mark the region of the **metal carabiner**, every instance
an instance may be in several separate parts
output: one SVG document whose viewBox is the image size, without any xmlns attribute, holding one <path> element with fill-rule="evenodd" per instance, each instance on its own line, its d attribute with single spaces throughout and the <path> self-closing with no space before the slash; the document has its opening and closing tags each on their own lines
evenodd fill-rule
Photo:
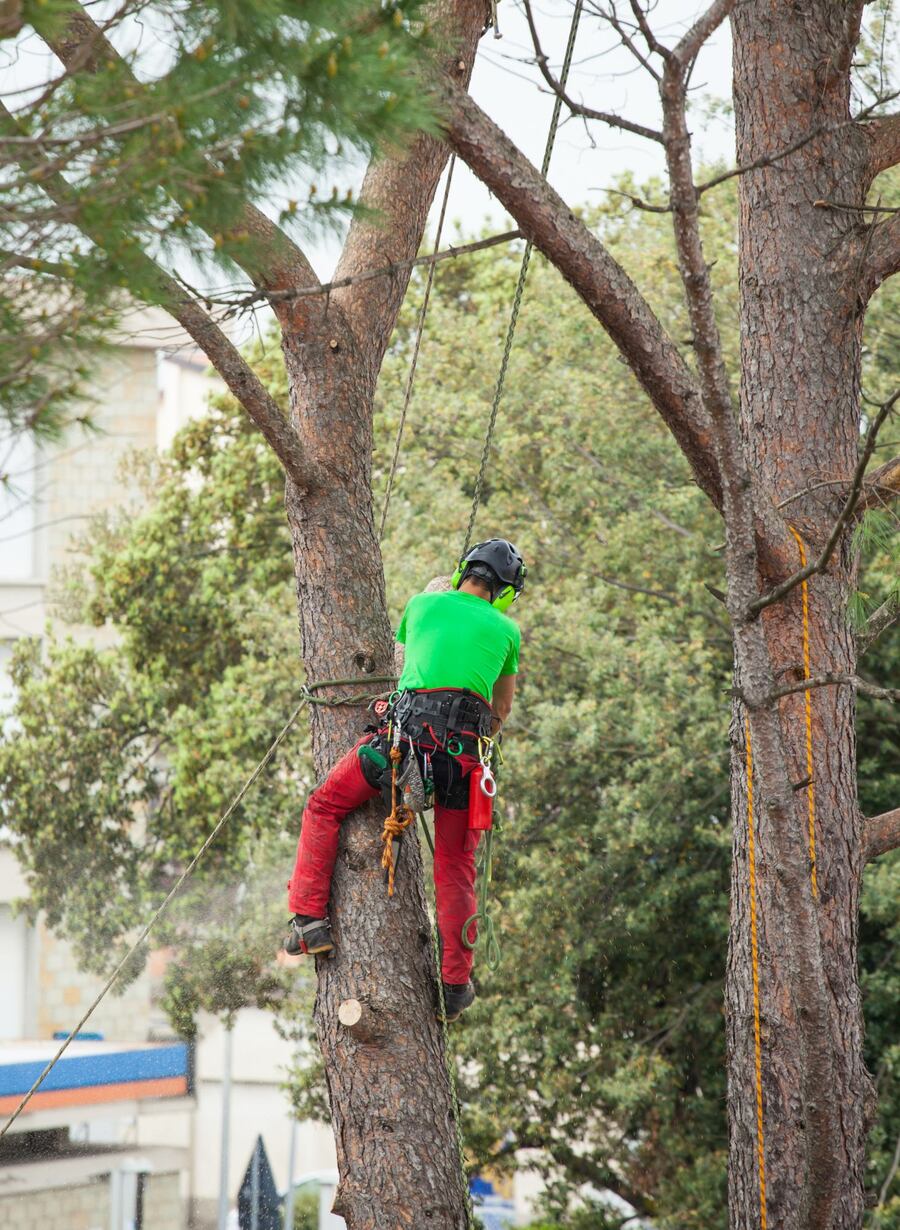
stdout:
<svg viewBox="0 0 900 1230">
<path fill-rule="evenodd" d="M 489 765 L 481 761 L 482 772 L 479 784 L 481 790 L 484 795 L 492 799 L 496 796 L 497 790 L 497 784 Z"/>
</svg>

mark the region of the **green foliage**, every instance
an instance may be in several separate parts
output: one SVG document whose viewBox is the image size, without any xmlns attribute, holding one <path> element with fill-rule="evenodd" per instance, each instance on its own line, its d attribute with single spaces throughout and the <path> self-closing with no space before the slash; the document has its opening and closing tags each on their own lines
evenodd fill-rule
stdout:
<svg viewBox="0 0 900 1230">
<path fill-rule="evenodd" d="M 0 746 L 0 788 L 28 881 L 31 909 L 45 908 L 50 923 L 74 941 L 85 968 L 107 970 L 137 923 L 145 919 L 256 764 L 295 703 L 301 672 L 294 628 L 290 551 L 280 509 L 283 487 L 280 471 L 264 445 L 228 401 L 183 431 L 172 454 L 149 469 L 133 460 L 136 484 L 155 491 L 152 503 L 97 520 L 89 533 L 92 560 L 61 581 L 61 595 L 72 620 L 115 624 L 117 641 L 105 648 L 49 637 L 44 654 L 37 642 L 19 642 L 11 671 L 18 695 L 12 728 Z M 296 842 L 297 816 L 311 775 L 302 724 L 279 752 L 207 857 L 203 880 L 183 895 L 156 938 L 178 944 L 183 960 L 170 968 L 169 1008 L 185 1034 L 199 1006 L 228 1014 L 244 1003 L 276 1004 L 284 996 L 272 960 L 271 936 L 283 922 L 284 869 Z"/>
<path fill-rule="evenodd" d="M 246 202 L 274 207 L 287 234 L 297 237 L 338 221 L 353 208 L 352 196 L 335 186 L 359 159 L 433 124 L 413 67 L 431 38 L 421 20 L 421 0 L 304 0 L 255 0 L 251 5 L 226 1 L 125 3 L 102 29 L 119 56 L 100 52 L 78 70 L 55 75 L 47 52 L 48 88 L 9 100 L 14 113 L 0 109 L 0 140 L 6 168 L 0 180 L 0 367 L 3 410 L 16 427 L 53 435 L 65 420 L 83 383 L 72 362 L 73 344 L 84 350 L 102 338 L 124 305 L 123 287 L 131 298 L 156 303 L 160 292 L 142 264 L 145 253 L 184 273 L 186 266 L 232 282 L 259 242 L 241 214 Z M 35 0 L 22 8 L 31 59 L 38 53 L 35 34 L 49 44 L 62 36 L 73 13 L 83 13 L 76 0 Z"/>
<path fill-rule="evenodd" d="M 615 1215 L 590 1201 L 591 1190 L 616 1192 L 659 1228 L 723 1227 L 726 1142 L 722 989 L 728 920 L 730 643 L 726 622 L 706 583 L 721 587 L 720 528 L 670 440 L 588 313 L 545 263 L 534 261 L 476 533 L 512 535 L 529 560 L 529 586 L 514 612 L 524 631 L 523 671 L 506 753 L 495 877 L 496 913 L 505 959 L 495 976 L 479 967 L 479 1003 L 453 1030 L 472 1166 L 509 1169 L 521 1144 L 548 1181 L 547 1215 L 564 1230 L 607 1230 Z M 18 666 L 18 727 L 0 748 L 0 786 L 33 892 L 98 967 L 191 853 L 293 705 L 297 656 L 290 560 L 277 468 L 228 398 L 181 434 L 170 457 L 134 470 L 145 503 L 91 527 L 89 583 L 71 575 L 62 592 L 71 614 L 115 627 L 116 644 L 102 651 L 64 644 L 26 650 Z M 392 612 L 436 574 L 450 572 L 462 542 L 519 252 L 513 246 L 440 267 L 384 550 Z M 221 837 L 166 935 L 180 947 L 168 988 L 168 1011 L 188 1035 L 199 1006 L 228 1014 L 245 1001 L 275 1005 L 287 1035 L 299 1045 L 306 1037 L 310 983 L 283 985 L 271 961 L 309 768 L 299 731 Z M 861 929 L 870 1064 L 880 1083 L 881 1109 L 870 1152 L 871 1186 L 883 1183 L 900 1128 L 896 1043 L 898 862 L 894 856 L 867 872 Z M 666 220 L 614 208 L 592 220 L 677 337 L 687 334 Z M 860 698 L 861 805 L 868 814 L 895 805 L 900 783 L 897 719 L 887 706 Z M 376 507 L 384 492 L 421 283 L 417 279 L 381 380 L 376 426 Z M 736 348 L 733 201 L 724 195 L 709 201 L 705 218 L 727 346 Z M 321 1068 L 310 1054 L 290 1076 L 297 1113 L 326 1114 Z M 879 542 L 864 538 L 864 587 L 881 594 L 896 576 Z M 887 679 L 900 668 L 896 639 L 884 638 L 865 665 L 868 677 Z M 253 361 L 277 397 L 286 395 L 281 367 L 258 350 Z M 52 790 L 60 762 L 81 771 L 72 800 Z M 873 310 L 873 337 L 885 338 L 892 302 L 884 293 Z M 866 370 L 876 394 L 882 353 L 872 344 Z M 71 846 L 72 873 L 62 883 L 53 862 Z M 97 904 L 96 883 L 112 886 Z"/>
<path fill-rule="evenodd" d="M 319 1198 L 317 1192 L 299 1191 L 295 1196 L 292 1230 L 318 1230 L 319 1222 Z"/>
</svg>

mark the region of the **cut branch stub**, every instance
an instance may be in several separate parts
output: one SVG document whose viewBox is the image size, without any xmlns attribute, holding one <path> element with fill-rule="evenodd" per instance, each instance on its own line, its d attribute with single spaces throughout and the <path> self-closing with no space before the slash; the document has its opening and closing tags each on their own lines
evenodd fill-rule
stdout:
<svg viewBox="0 0 900 1230">
<path fill-rule="evenodd" d="M 377 1043 L 382 1041 L 385 1035 L 384 1019 L 364 1000 L 352 998 L 341 1002 L 338 1009 L 338 1018 L 341 1024 L 359 1043 Z"/>
</svg>

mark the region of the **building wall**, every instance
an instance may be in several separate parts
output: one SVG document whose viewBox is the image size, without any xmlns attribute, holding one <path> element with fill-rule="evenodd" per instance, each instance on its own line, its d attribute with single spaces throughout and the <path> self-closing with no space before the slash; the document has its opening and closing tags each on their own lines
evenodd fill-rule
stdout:
<svg viewBox="0 0 900 1230">
<path fill-rule="evenodd" d="M 256 1009 L 245 1009 L 236 1015 L 231 1051 L 232 1057 L 228 1182 L 229 1203 L 234 1204 L 258 1135 L 262 1135 L 278 1190 L 287 1188 L 291 1125 L 290 1107 L 283 1085 L 294 1054 L 290 1045 L 276 1033 L 270 1014 Z M 215 1226 L 220 1179 L 223 1114 L 223 1080 L 226 1050 L 223 1024 L 212 1016 L 201 1017 L 196 1060 L 192 1187 L 196 1230 Z M 311 1172 L 332 1169 L 335 1165 L 335 1146 L 329 1125 L 306 1122 L 298 1124 L 294 1169 L 295 1178 Z M 138 1146 L 172 1144 L 188 1147 L 184 1126 L 162 1111 L 138 1119 Z"/>
<path fill-rule="evenodd" d="M 79 970 L 70 945 L 38 923 L 37 962 L 38 979 L 36 1025 L 38 1038 L 47 1038 L 60 1031 L 70 1032 L 106 980 Z M 143 972 L 119 995 L 114 990 L 107 994 L 92 1015 L 85 1029 L 100 1032 L 107 1038 L 125 1042 L 145 1041 L 156 1033 L 167 1033 L 166 1018 L 154 1008 L 154 980 L 149 961 Z"/>
<path fill-rule="evenodd" d="M 51 1188 L 12 1196 L 0 1197 L 0 1230 L 41 1230 L 52 1227 L 63 1227 L 67 1230 L 110 1230 L 110 1195 L 108 1182 L 99 1181 L 59 1189 Z M 154 1226 L 152 1230 L 169 1230 L 168 1226 Z M 171 1230 L 181 1230 L 180 1224 L 174 1224 Z"/>
<path fill-rule="evenodd" d="M 158 396 L 155 352 L 134 347 L 112 349 L 89 389 L 89 408 L 99 430 L 95 432 L 71 432 L 61 448 L 47 455 L 46 462 L 39 471 L 39 482 L 47 479 L 48 489 L 37 494 L 39 521 L 43 523 L 43 577 L 47 578 L 49 568 L 70 559 L 71 537 L 87 530 L 92 514 L 120 504 L 130 493 L 118 470 L 129 451 L 138 448 L 155 449 Z"/>
<path fill-rule="evenodd" d="M 147 1176 L 144 1194 L 144 1203 L 143 1230 L 183 1230 L 186 1223 L 186 1206 L 181 1194 L 179 1174 L 156 1174 Z"/>
<path fill-rule="evenodd" d="M 110 1230 L 111 1212 L 111 1189 L 109 1176 L 100 1179 L 64 1187 L 51 1187 L 14 1196 L 0 1196 L 0 1230 Z M 143 1230 L 183 1230 L 186 1224 L 185 1203 L 181 1195 L 179 1175 L 175 1173 L 147 1175 L 145 1180 Z"/>
</svg>

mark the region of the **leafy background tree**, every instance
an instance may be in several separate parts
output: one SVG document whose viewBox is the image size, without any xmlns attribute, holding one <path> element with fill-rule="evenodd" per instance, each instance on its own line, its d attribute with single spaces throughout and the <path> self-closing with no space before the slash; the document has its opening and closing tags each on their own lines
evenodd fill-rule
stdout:
<svg viewBox="0 0 900 1230">
<path fill-rule="evenodd" d="M 0 27 L 8 84 L 0 93 L 0 321 L 0 406 L 9 427 L 53 439 L 77 414 L 93 351 L 136 299 L 152 304 L 166 300 L 147 257 L 207 289 L 240 280 L 239 268 L 255 261 L 265 237 L 264 217 L 247 202 L 264 203 L 288 236 L 304 239 L 347 216 L 354 199 L 339 183 L 382 142 L 399 142 L 431 121 L 410 70 L 417 52 L 429 42 L 419 0 L 408 0 L 372 7 L 359 0 L 309 0 L 301 7 L 279 0 L 242 5 L 216 0 L 186 5 L 169 0 L 137 1 L 91 9 L 98 24 L 76 66 L 53 63 L 48 50 L 40 67 L 15 72 L 14 64 L 37 64 L 36 36 L 57 51 L 65 46 L 81 16 L 73 0 L 22 0 Z"/>
<path fill-rule="evenodd" d="M 534 263 L 477 532 L 511 534 L 529 559 L 529 590 L 516 612 L 524 633 L 523 674 L 503 772 L 493 905 L 504 957 L 495 973 L 478 964 L 480 999 L 455 1032 L 472 1163 L 503 1171 L 522 1147 L 548 1180 L 547 1215 L 571 1230 L 605 1230 L 622 1219 L 590 1194 L 613 1190 L 660 1227 L 724 1226 L 726 1141 L 722 1004 L 729 872 L 728 763 L 724 718 L 730 703 L 730 640 L 714 590 L 722 584 L 717 522 L 612 348 L 597 338 L 587 312 L 551 269 Z M 84 962 L 99 970 L 200 841 L 294 704 L 301 679 L 293 627 L 290 560 L 278 467 L 228 397 L 183 431 L 168 457 L 131 462 L 140 490 L 134 508 L 95 523 L 83 544 L 87 563 L 60 580 L 60 608 L 116 630 L 115 645 L 103 650 L 63 641 L 23 649 L 16 662 L 18 728 L 0 749 L 0 780 L 37 906 L 79 943 Z M 447 573 L 461 544 L 519 253 L 512 247 L 441 267 L 384 545 L 392 611 L 437 573 Z M 303 796 L 312 779 L 302 731 L 297 731 L 224 834 L 163 933 L 183 954 L 171 970 L 167 1004 L 180 1030 L 189 1033 L 198 1007 L 228 1013 L 247 1001 L 272 1006 L 292 1032 L 305 1030 L 304 982 L 287 984 L 271 962 Z M 869 1155 L 870 1187 L 880 1196 L 900 1132 L 896 1037 L 898 855 L 868 868 L 862 923 L 869 1057 L 882 1097 Z M 666 220 L 640 218 L 615 204 L 591 219 L 675 336 L 686 330 Z M 859 737 L 873 794 L 861 802 L 870 815 L 896 799 L 898 722 L 890 706 L 860 697 Z M 414 327 L 413 294 L 381 379 L 377 480 L 383 493 Z M 734 205 L 725 201 L 704 220 L 720 292 L 723 334 L 736 346 Z M 897 582 L 893 537 L 877 524 L 860 535 L 867 562 L 860 603 L 876 606 Z M 896 301 L 885 290 L 869 316 L 868 392 L 877 400 L 889 380 Z M 293 1075 L 293 1096 L 301 1113 L 325 1114 L 320 1072 L 313 1066 Z M 255 347 L 253 365 L 282 403 L 286 385 L 274 342 Z M 872 648 L 866 673 L 886 679 L 899 663 L 895 637 Z M 900 1225 L 900 1192 L 895 1181 L 871 1219 L 879 1228 Z M 119 888 L 98 906 L 92 886 L 100 879 Z M 69 858 L 66 892 L 55 869 Z"/>
</svg>

